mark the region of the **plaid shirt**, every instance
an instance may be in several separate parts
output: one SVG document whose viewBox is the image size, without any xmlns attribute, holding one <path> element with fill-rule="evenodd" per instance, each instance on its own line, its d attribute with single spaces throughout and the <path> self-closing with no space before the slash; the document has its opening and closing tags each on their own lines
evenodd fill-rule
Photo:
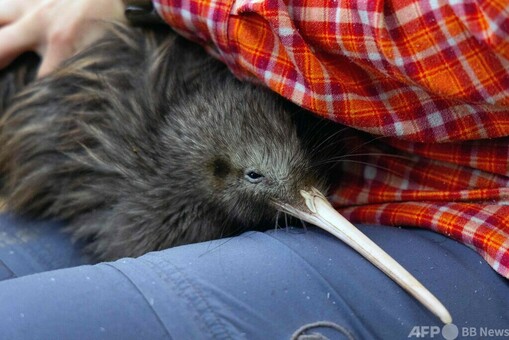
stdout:
<svg viewBox="0 0 509 340">
<path fill-rule="evenodd" d="M 509 5 L 506 0 L 425 1 L 409 0 L 363 1 L 337 0 L 154 0 L 159 13 L 177 31 L 203 45 L 226 64 L 241 79 L 261 82 L 290 100 L 325 117 L 370 134 L 356 133 L 345 139 L 358 156 L 351 156 L 352 162 L 344 162 L 345 182 L 338 184 L 331 197 L 336 208 L 352 222 L 410 226 L 431 229 L 449 236 L 475 248 L 502 276 L 509 277 L 509 144 L 507 138 L 509 134 Z"/>
</svg>

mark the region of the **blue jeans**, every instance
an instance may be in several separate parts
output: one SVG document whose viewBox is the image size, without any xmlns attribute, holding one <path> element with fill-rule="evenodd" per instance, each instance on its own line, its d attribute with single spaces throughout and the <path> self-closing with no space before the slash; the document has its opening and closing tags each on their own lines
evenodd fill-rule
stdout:
<svg viewBox="0 0 509 340">
<path fill-rule="evenodd" d="M 237 237 L 184 246 L 148 254 L 136 259 L 122 259 L 116 262 L 87 265 L 87 259 L 79 253 L 80 245 L 73 245 L 58 223 L 27 221 L 0 214 L 0 280 L 0 327 L 0 339 L 235 339 L 320 339 L 319 335 L 332 339 L 397 339 L 426 338 L 443 339 L 441 322 L 372 265 L 337 239 L 315 228 L 245 233 Z M 497 274 L 475 252 L 461 244 L 429 231 L 373 226 L 361 226 L 362 230 L 411 272 L 441 300 L 451 313 L 460 338 L 470 335 L 473 327 L 479 336 L 481 329 L 509 329 L 509 282 Z M 446 338 L 451 338 L 451 328 L 444 330 Z"/>
</svg>

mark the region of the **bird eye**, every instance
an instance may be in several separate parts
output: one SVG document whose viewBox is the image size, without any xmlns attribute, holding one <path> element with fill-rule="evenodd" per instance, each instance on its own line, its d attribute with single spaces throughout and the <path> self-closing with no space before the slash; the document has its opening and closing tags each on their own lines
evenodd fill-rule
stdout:
<svg viewBox="0 0 509 340">
<path fill-rule="evenodd" d="M 245 177 L 249 182 L 253 183 L 257 183 L 261 182 L 264 177 L 264 176 L 254 171 L 249 170 L 245 172 Z"/>
</svg>

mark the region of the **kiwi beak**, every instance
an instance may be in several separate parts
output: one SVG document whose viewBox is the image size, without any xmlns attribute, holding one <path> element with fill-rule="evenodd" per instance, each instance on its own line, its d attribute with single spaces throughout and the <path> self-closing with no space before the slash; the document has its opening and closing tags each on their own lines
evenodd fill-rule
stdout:
<svg viewBox="0 0 509 340">
<path fill-rule="evenodd" d="M 347 244 L 359 253 L 393 280 L 426 307 L 430 311 L 434 314 L 445 324 L 452 323 L 452 318 L 449 312 L 437 298 L 395 260 L 359 230 L 335 210 L 321 192 L 315 188 L 311 188 L 309 191 L 301 190 L 300 192 L 304 199 L 309 212 L 302 211 L 287 204 L 281 203 L 279 205 L 284 211 L 294 216 L 319 227 L 332 234 Z"/>
</svg>

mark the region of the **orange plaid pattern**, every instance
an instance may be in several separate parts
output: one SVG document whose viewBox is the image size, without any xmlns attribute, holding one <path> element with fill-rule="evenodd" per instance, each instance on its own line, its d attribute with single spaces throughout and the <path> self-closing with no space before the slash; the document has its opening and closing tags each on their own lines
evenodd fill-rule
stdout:
<svg viewBox="0 0 509 340">
<path fill-rule="evenodd" d="M 431 229 L 454 238 L 474 248 L 503 276 L 509 277 L 509 168 L 509 39 L 509 5 L 505 0 L 449 1 L 388 0 L 384 1 L 320 0 L 154 0 L 159 13 L 177 31 L 205 46 L 228 65 L 239 78 L 261 82 L 299 105 L 328 118 L 378 137 L 367 137 L 361 132 L 348 139 L 357 155 L 344 164 L 345 180 L 338 185 L 331 198 L 338 210 L 353 222 L 411 226 Z"/>
</svg>

